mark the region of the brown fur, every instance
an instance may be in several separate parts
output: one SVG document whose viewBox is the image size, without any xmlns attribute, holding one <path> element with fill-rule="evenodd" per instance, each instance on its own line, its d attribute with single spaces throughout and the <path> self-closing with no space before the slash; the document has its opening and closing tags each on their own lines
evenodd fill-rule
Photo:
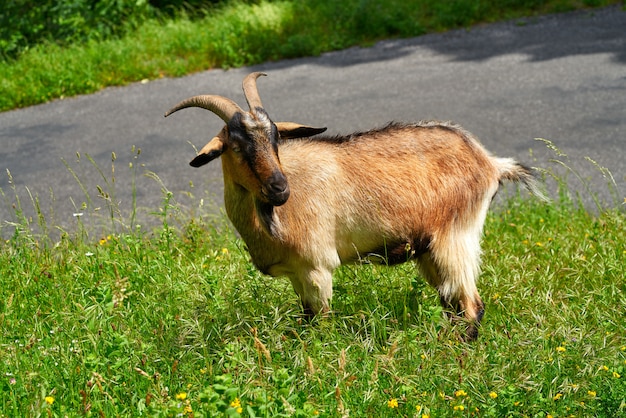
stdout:
<svg viewBox="0 0 626 418">
<path fill-rule="evenodd" d="M 332 271 L 341 264 L 362 260 L 379 261 L 391 264 L 414 259 L 430 284 L 438 290 L 444 306 L 464 315 L 469 323 L 467 333 L 469 340 L 476 337 L 484 306 L 476 287 L 476 280 L 479 273 L 481 233 L 489 205 L 502 180 L 521 181 L 538 195 L 531 172 L 514 160 L 492 157 L 472 135 L 458 126 L 447 122 L 423 122 L 416 124 L 390 124 L 383 128 L 346 136 L 286 139 L 317 134 L 323 130 L 290 123 L 277 123 L 275 127 L 262 109 L 255 109 L 242 117 L 243 133 L 234 121 L 204 148 L 191 165 L 202 165 L 221 154 L 224 179 L 224 195 L 227 214 L 247 245 L 254 263 L 262 272 L 274 276 L 288 276 L 302 301 L 305 312 L 315 314 L 329 311 L 332 294 Z M 288 184 L 286 201 L 275 196 L 283 177 Z M 281 140 L 277 142 L 276 130 L 281 133 Z"/>
<path fill-rule="evenodd" d="M 497 161 L 486 152 L 471 135 L 454 125 L 430 122 L 416 125 L 391 125 L 386 128 L 343 138 L 322 138 L 281 142 L 279 156 L 283 171 L 290 184 L 291 196 L 283 206 L 265 208 L 264 214 L 255 203 L 254 193 L 235 186 L 232 173 L 240 167 L 223 160 L 226 185 L 226 206 L 229 216 L 247 244 L 253 260 L 261 271 L 274 276 L 288 275 L 308 312 L 328 311 L 331 294 L 332 271 L 342 263 L 355 261 L 373 254 L 385 255 L 390 263 L 417 258 L 427 279 L 440 293 L 445 305 L 463 313 L 472 324 L 468 329 L 468 336 L 473 339 L 477 334 L 476 325 L 482 316 L 483 305 L 475 286 L 479 260 L 479 240 L 488 205 L 497 189 L 501 176 Z"/>
</svg>

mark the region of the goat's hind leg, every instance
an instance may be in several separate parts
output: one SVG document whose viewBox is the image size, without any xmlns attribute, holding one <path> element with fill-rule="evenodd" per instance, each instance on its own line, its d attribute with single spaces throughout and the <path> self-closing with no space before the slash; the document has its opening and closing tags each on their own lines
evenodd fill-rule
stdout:
<svg viewBox="0 0 626 418">
<path fill-rule="evenodd" d="M 480 257 L 479 236 L 475 240 L 468 236 L 453 240 L 432 247 L 430 251 L 420 256 L 418 260 L 421 270 L 430 284 L 438 290 L 443 307 L 451 310 L 454 314 L 463 315 L 468 323 L 465 340 L 475 340 L 478 335 L 478 329 L 484 313 L 484 305 L 476 287 L 476 280 L 479 273 L 479 263 Z"/>
</svg>

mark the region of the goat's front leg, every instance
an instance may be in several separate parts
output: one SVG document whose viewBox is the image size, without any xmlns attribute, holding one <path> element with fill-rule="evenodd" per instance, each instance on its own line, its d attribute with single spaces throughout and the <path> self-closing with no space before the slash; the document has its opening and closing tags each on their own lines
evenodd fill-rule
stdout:
<svg viewBox="0 0 626 418">
<path fill-rule="evenodd" d="M 330 303 L 332 296 L 332 272 L 327 270 L 326 269 L 310 269 L 302 271 L 290 278 L 295 291 L 300 297 L 305 315 L 312 317 L 318 314 L 325 314 L 329 312 L 330 308 Z"/>
</svg>

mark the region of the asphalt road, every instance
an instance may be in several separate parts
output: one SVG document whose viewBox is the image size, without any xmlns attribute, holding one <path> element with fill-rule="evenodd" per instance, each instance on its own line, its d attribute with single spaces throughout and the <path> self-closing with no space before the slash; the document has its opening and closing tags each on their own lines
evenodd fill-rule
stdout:
<svg viewBox="0 0 626 418">
<path fill-rule="evenodd" d="M 220 119 L 201 109 L 185 110 L 165 119 L 163 113 L 180 100 L 195 94 L 220 94 L 244 104 L 240 81 L 251 71 L 265 71 L 270 75 L 259 80 L 259 91 L 271 118 L 328 127 L 330 134 L 364 130 L 392 121 L 453 120 L 472 132 L 496 155 L 513 157 L 531 165 L 566 173 L 562 165 L 549 161 L 558 156 L 535 137 L 549 139 L 568 157 L 557 157 L 584 179 L 591 179 L 591 190 L 603 200 L 612 202 L 606 178 L 586 157 L 609 169 L 618 187 L 620 203 L 626 193 L 626 13 L 617 7 L 508 22 L 402 40 L 383 41 L 370 48 L 353 48 L 316 57 L 282 61 L 229 71 L 212 70 L 177 79 L 163 79 L 141 83 L 0 114 L 0 168 L 10 171 L 12 182 L 3 170 L 0 185 L 5 197 L 0 203 L 3 236 L 12 231 L 17 195 L 26 214 L 33 216 L 35 197 L 48 226 L 70 227 L 78 222 L 105 222 L 109 219 L 107 200 L 99 197 L 98 186 L 108 193 L 127 218 L 133 206 L 132 189 L 136 190 L 139 224 L 158 224 L 166 187 L 183 210 L 199 214 L 219 214 L 222 201 L 221 169 L 217 161 L 196 170 L 187 164 L 195 154 L 192 144 L 200 148 L 223 126 Z M 566 175 L 574 193 L 579 192 L 587 204 L 591 204 L 590 193 L 574 174 Z M 96 217 L 80 208 L 85 198 L 84 188 L 100 211 Z M 134 163 L 137 175 L 133 175 L 128 163 Z M 112 174 L 112 152 L 117 156 Z M 99 170 L 86 157 L 92 157 Z"/>
</svg>

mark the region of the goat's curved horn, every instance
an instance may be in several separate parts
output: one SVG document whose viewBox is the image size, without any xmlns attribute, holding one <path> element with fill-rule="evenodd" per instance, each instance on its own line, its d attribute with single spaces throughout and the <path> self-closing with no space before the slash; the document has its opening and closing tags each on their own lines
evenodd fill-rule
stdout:
<svg viewBox="0 0 626 418">
<path fill-rule="evenodd" d="M 254 72 L 245 77 L 243 81 L 243 88 L 244 94 L 250 110 L 257 108 L 263 108 L 263 107 L 257 88 L 256 81 L 258 77 L 262 76 L 266 76 L 267 74 L 260 72 Z"/>
<path fill-rule="evenodd" d="M 244 114 L 244 111 L 233 101 L 225 97 L 212 95 L 199 95 L 183 100 L 163 115 L 166 117 L 179 110 L 190 107 L 199 107 L 211 111 L 221 118 L 224 122 L 228 123 L 237 112 Z"/>
</svg>

